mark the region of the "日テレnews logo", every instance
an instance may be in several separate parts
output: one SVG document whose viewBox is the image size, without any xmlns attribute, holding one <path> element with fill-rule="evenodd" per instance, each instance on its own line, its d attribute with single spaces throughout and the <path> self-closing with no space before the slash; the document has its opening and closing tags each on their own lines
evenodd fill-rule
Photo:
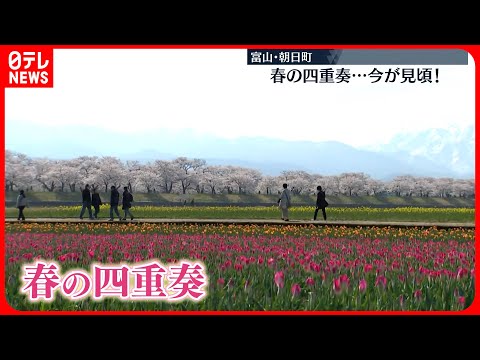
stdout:
<svg viewBox="0 0 480 360">
<path fill-rule="evenodd" d="M 53 49 L 19 49 L 17 50 L 12 50 L 7 52 L 7 78 L 3 80 L 5 87 L 53 87 Z"/>
</svg>

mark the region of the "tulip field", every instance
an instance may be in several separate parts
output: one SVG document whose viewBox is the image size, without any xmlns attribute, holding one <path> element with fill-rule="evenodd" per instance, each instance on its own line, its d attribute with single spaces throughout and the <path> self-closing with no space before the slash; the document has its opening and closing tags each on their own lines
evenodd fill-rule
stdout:
<svg viewBox="0 0 480 360">
<path fill-rule="evenodd" d="M 473 228 L 407 227 L 360 227 L 303 225 L 138 223 L 5 223 L 6 298 L 9 304 L 16 310 L 71 311 L 301 311 L 461 311 L 472 303 L 475 292 L 475 237 Z M 39 300 L 39 294 L 46 296 Z"/>
</svg>

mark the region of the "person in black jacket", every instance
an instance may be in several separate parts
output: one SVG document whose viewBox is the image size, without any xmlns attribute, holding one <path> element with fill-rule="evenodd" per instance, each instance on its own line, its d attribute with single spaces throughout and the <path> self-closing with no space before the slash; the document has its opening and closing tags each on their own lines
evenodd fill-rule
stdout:
<svg viewBox="0 0 480 360">
<path fill-rule="evenodd" d="M 126 186 L 125 185 L 122 200 L 122 208 L 124 211 L 124 216 L 122 220 L 126 220 L 127 216 L 131 216 L 131 220 L 134 220 L 133 214 L 131 213 L 130 208 L 131 208 L 133 199 L 133 195 L 128 191 L 128 187 Z"/>
<path fill-rule="evenodd" d="M 98 218 L 98 214 L 100 210 L 100 205 L 102 205 L 102 201 L 100 195 L 97 191 L 95 187 L 93 187 L 93 191 L 91 196 L 92 198 L 92 205 L 94 208 L 94 218 L 96 219 Z"/>
<path fill-rule="evenodd" d="M 85 209 L 87 209 L 89 214 L 89 217 L 92 221 L 94 218 L 92 212 L 91 206 L 92 202 L 90 190 L 90 186 L 88 184 L 84 186 L 86 187 L 82 190 L 82 206 L 80 214 L 80 219 L 83 219 L 83 214 L 84 216 Z"/>
<path fill-rule="evenodd" d="M 328 203 L 325 198 L 325 191 L 323 191 L 321 186 L 317 186 L 317 193 L 316 206 L 313 219 L 314 221 L 317 219 L 317 215 L 320 208 L 322 211 L 323 216 L 324 220 L 327 220 L 326 210 L 325 209 L 328 205 Z"/>
<path fill-rule="evenodd" d="M 120 195 L 117 189 L 113 184 L 111 187 L 110 206 L 110 216 L 109 221 L 113 221 L 114 220 L 113 216 L 114 212 L 120 220 L 122 220 L 121 216 L 120 216 L 118 208 Z"/>
<path fill-rule="evenodd" d="M 24 208 L 29 206 L 28 205 L 28 204 L 24 190 L 20 190 L 18 197 L 17 196 L 16 206 L 19 210 L 17 220 L 21 221 L 22 219 L 23 221 L 25 220 L 25 216 L 23 212 Z"/>
</svg>

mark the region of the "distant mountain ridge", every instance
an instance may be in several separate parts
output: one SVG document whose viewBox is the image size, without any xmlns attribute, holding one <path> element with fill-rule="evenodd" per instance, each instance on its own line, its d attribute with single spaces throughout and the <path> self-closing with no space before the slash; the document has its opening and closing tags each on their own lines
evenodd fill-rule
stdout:
<svg viewBox="0 0 480 360">
<path fill-rule="evenodd" d="M 425 159 L 448 168 L 459 177 L 474 177 L 475 153 L 475 130 L 473 125 L 465 128 L 433 129 L 412 134 L 404 133 L 396 135 L 388 144 L 371 149 L 405 161 L 411 164 L 419 159 Z"/>
<path fill-rule="evenodd" d="M 312 142 L 308 141 L 288 141 L 255 136 L 238 138 L 233 140 L 197 133 L 191 130 L 174 131 L 170 130 L 125 133 L 81 126 L 61 126 L 53 128 L 39 139 L 36 134 L 45 132 L 45 127 L 29 124 L 29 132 L 20 124 L 9 124 L 6 128 L 6 150 L 22 152 L 32 157 L 45 157 L 55 159 L 66 159 L 85 155 L 94 156 L 114 156 L 124 160 L 152 161 L 157 159 L 170 160 L 180 156 L 204 159 L 211 165 L 231 165 L 256 168 L 266 175 L 277 175 L 284 170 L 303 170 L 312 174 L 337 175 L 346 172 L 363 172 L 378 180 L 387 180 L 399 175 L 465 178 L 474 178 L 475 152 L 474 127 L 461 130 L 432 129 L 411 135 L 402 134 L 395 137 L 386 145 L 378 145 L 374 148 L 361 149 L 335 141 Z M 9 134 L 18 134 L 24 135 L 10 140 Z"/>
</svg>

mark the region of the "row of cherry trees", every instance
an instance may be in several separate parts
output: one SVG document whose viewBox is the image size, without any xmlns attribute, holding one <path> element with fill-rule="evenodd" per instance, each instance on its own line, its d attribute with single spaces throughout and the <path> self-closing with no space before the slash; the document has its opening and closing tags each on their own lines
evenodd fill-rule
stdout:
<svg viewBox="0 0 480 360">
<path fill-rule="evenodd" d="M 263 175 L 260 171 L 246 167 L 208 165 L 205 160 L 180 157 L 170 161 L 164 160 L 157 160 L 143 164 L 137 161 L 122 161 L 115 157 L 96 157 L 84 156 L 68 160 L 56 160 L 44 158 L 32 158 L 20 153 L 6 150 L 5 165 L 5 191 L 15 191 L 19 189 L 70 192 L 78 191 L 86 184 L 90 184 L 102 191 L 107 192 L 112 184 L 118 187 L 128 186 L 134 192 L 152 192 L 185 194 L 198 193 L 218 194 L 222 193 L 261 194 L 277 194 L 281 191 L 283 183 L 287 183 L 294 194 L 307 195 L 315 192 L 317 185 L 321 185 L 329 195 L 341 194 L 350 196 L 387 194 L 401 196 L 474 197 L 474 179 L 435 178 L 430 177 L 398 176 L 389 182 L 372 179 L 369 175 L 362 173 L 344 173 L 333 176 L 325 176 L 318 174 L 311 174 L 304 171 L 284 171 L 278 176 Z"/>
</svg>

